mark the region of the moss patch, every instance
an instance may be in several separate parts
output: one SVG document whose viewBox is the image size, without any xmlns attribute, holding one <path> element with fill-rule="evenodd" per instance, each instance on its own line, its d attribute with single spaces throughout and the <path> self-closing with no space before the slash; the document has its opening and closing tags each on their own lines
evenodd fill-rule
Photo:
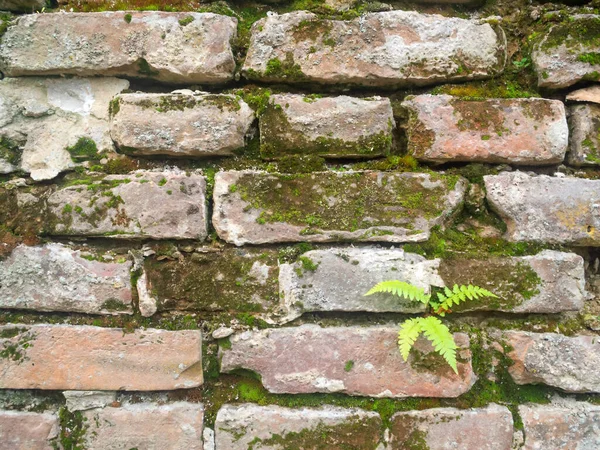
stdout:
<svg viewBox="0 0 600 450">
<path fill-rule="evenodd" d="M 94 140 L 88 137 L 80 137 L 75 145 L 67 148 L 66 150 L 70 153 L 72 160 L 76 162 L 90 160 L 98 160 L 102 157 L 98 152 L 97 146 Z"/>
<path fill-rule="evenodd" d="M 19 166 L 21 161 L 22 151 L 17 143 L 9 138 L 5 136 L 0 136 L 0 159 L 5 161 L 15 167 Z"/>
<path fill-rule="evenodd" d="M 152 295 L 157 298 L 159 311 L 176 310 L 224 311 L 258 313 L 265 312 L 278 303 L 278 281 L 277 254 L 271 250 L 256 252 L 229 248 L 220 253 L 192 254 L 179 261 L 159 261 L 153 258 L 146 259 L 145 266 Z"/>
<path fill-rule="evenodd" d="M 242 175 L 237 184 L 238 190 L 237 195 L 252 208 L 260 211 L 259 224 L 282 222 L 305 227 L 303 233 L 310 234 L 325 230 L 355 231 L 361 229 L 372 228 L 372 233 L 378 233 L 377 226 L 404 227 L 414 232 L 414 220 L 421 218 L 430 219 L 440 216 L 444 210 L 447 192 L 454 187 L 459 177 L 446 177 L 435 174 L 431 174 L 422 178 L 404 174 L 382 174 L 375 172 L 359 172 L 347 173 L 323 172 L 316 175 L 305 174 L 258 176 L 251 174 Z M 387 233 L 391 231 L 383 229 L 378 232 Z M 431 188 L 424 187 L 429 181 Z"/>
</svg>

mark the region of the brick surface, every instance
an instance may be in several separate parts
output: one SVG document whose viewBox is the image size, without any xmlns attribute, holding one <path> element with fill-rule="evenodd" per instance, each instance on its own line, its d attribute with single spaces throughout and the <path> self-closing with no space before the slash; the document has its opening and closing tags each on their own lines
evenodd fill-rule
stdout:
<svg viewBox="0 0 600 450">
<path fill-rule="evenodd" d="M 6 325 L 0 327 L 0 388 L 7 389 L 92 390 L 124 390 L 141 391 L 164 390 L 195 387 L 201 385 L 203 380 L 201 357 L 201 335 L 199 331 L 169 331 L 150 329 L 125 333 L 122 329 L 85 326 L 53 325 Z"/>
<path fill-rule="evenodd" d="M 418 340 L 407 362 L 403 361 L 397 346 L 398 328 L 386 326 L 364 327 L 341 327 L 321 328 L 315 325 L 300 326 L 241 333 L 231 337 L 231 350 L 220 349 L 221 371 L 228 372 L 238 369 L 248 369 L 258 373 L 265 388 L 274 393 L 325 393 L 338 392 L 353 395 L 380 397 L 456 397 L 469 390 L 476 378 L 471 365 L 468 337 L 464 334 L 455 334 L 461 361 L 458 365 L 458 376 L 433 349 L 427 340 Z"/>
<path fill-rule="evenodd" d="M 513 421 L 511 412 L 505 407 L 490 403 L 489 407 L 463 410 L 452 408 L 442 408 L 419 411 L 399 412 L 392 416 L 391 425 L 390 450 L 402 450 L 416 448 L 426 448 L 430 450 L 460 449 L 467 450 L 511 450 L 513 441 Z"/>
<path fill-rule="evenodd" d="M 378 97 L 363 99 L 345 96 L 318 98 L 293 94 L 272 95 L 265 111 L 260 117 L 261 157 L 270 159 L 292 154 L 317 154 L 325 158 L 368 158 L 388 154 L 392 146 L 392 132 L 395 126 L 390 99 Z"/>
<path fill-rule="evenodd" d="M 54 448 L 52 445 L 54 439 L 58 437 L 58 419 L 55 414 L 45 413 L 38 413 L 0 410 L 0 450 L 50 450 Z"/>
<path fill-rule="evenodd" d="M 360 241 L 403 242 L 428 240 L 432 226 L 442 225 L 460 208 L 466 187 L 466 181 L 459 177 L 433 174 L 381 172 L 320 172 L 309 174 L 288 175 L 251 171 L 229 171 L 217 173 L 215 179 L 213 224 L 220 238 L 236 245 L 302 241 L 323 242 L 346 240 Z"/>
<path fill-rule="evenodd" d="M 402 103 L 410 112 L 408 127 L 408 150 L 419 160 L 442 163 L 459 161 L 472 162 L 505 163 L 524 165 L 556 164 L 563 161 L 567 149 L 569 132 L 563 103 L 555 100 L 537 99 L 515 99 L 465 100 L 446 95 L 418 95 Z"/>
<path fill-rule="evenodd" d="M 0 49 L 0 68 L 8 76 L 54 75 L 107 76 L 118 75 L 135 78 L 147 78 L 156 82 L 175 83 L 222 83 L 232 79 L 235 65 L 230 42 L 236 35 L 236 18 L 207 13 L 131 12 L 70 13 L 29 15 L 20 17 L 2 38 L 2 45 Z M 49 34 L 55 38 L 48 39 Z"/>
<path fill-rule="evenodd" d="M 60 244 L 53 243 L 38 247 L 18 246 L 6 260 L 0 262 L 0 308 L 46 311 L 78 312 L 96 314 L 132 314 L 131 261 L 117 262 L 111 263 L 85 259 L 80 253 Z"/>
<path fill-rule="evenodd" d="M 517 384 L 543 383 L 570 392 L 600 392 L 600 376 L 596 368 L 600 363 L 600 344 L 596 336 L 583 336 L 567 337 L 560 334 L 510 331 L 505 333 L 508 343 L 513 349 L 508 355 L 515 363 L 509 367 L 509 372 Z"/>
<path fill-rule="evenodd" d="M 140 172 L 128 175 L 107 175 L 90 184 L 89 180 L 75 181 L 51 194 L 48 198 L 49 227 L 46 234 L 64 236 L 101 236 L 113 238 L 193 239 L 203 240 L 207 236 L 205 186 L 205 178 L 199 175 L 188 175 L 184 172 L 176 171 L 167 172 Z"/>
<path fill-rule="evenodd" d="M 195 404 L 184 402 L 171 403 L 173 404 L 156 405 L 148 403 L 131 404 L 119 407 L 109 407 L 84 411 L 83 416 L 88 427 L 85 433 L 84 440 L 85 448 L 91 450 L 143 449 L 148 450 L 180 449 L 193 450 L 203 450 L 202 438 L 204 409 L 202 404 Z"/>
<path fill-rule="evenodd" d="M 569 164 L 577 166 L 600 166 L 600 104 L 589 103 L 589 104 L 574 105 L 569 107 L 569 120 L 571 135 L 568 159 Z"/>
<path fill-rule="evenodd" d="M 348 409 L 329 406 L 318 408 L 303 408 L 293 409 L 276 406 L 260 406 L 252 404 L 234 405 L 225 404 L 218 412 L 215 424 L 215 439 L 216 449 L 245 450 L 249 448 L 282 449 L 303 449 L 326 448 L 332 450 L 377 450 L 381 435 L 381 419 L 377 413 L 364 411 L 356 408 Z M 240 430 L 245 432 L 240 436 Z"/>
<path fill-rule="evenodd" d="M 232 155 L 234 151 L 243 148 L 252 123 L 254 119 L 254 112 L 245 102 L 230 95 L 208 94 L 146 94 L 136 93 L 119 95 L 112 104 L 111 136 L 122 152 L 134 155 L 157 155 L 203 157 Z"/>
<path fill-rule="evenodd" d="M 512 241 L 530 241 L 567 244 L 579 246 L 600 246 L 600 181 L 577 178 L 566 178 L 552 177 L 545 175 L 531 176 L 521 172 L 504 172 L 500 174 L 484 176 L 484 180 L 489 204 L 502 218 L 507 224 L 506 238 Z"/>
<path fill-rule="evenodd" d="M 350 21 L 323 20 L 305 10 L 280 15 L 274 14 L 253 24 L 251 43 L 243 68 L 244 77 L 263 81 L 312 82 L 327 84 L 376 86 L 395 86 L 424 85 L 450 81 L 487 78 L 502 71 L 505 63 L 505 39 L 503 31 L 474 21 L 403 11 L 395 11 L 372 13 Z"/>
</svg>

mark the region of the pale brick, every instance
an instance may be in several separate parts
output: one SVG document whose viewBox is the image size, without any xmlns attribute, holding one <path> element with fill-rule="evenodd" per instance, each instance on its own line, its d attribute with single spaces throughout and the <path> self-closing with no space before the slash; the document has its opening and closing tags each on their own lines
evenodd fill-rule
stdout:
<svg viewBox="0 0 600 450">
<path fill-rule="evenodd" d="M 442 82 L 488 78 L 502 71 L 505 63 L 505 36 L 501 29 L 494 30 L 491 25 L 457 18 L 448 18 L 437 15 L 424 15 L 416 12 L 398 11 L 372 13 L 350 21 L 341 21 L 320 19 L 314 14 L 303 10 L 281 15 L 273 14 L 253 24 L 251 43 L 243 68 L 244 77 L 263 81 L 308 82 L 327 84 L 395 87 L 433 84 Z"/>
<path fill-rule="evenodd" d="M 552 177 L 545 175 L 531 176 L 521 172 L 504 172 L 500 174 L 484 176 L 488 202 L 507 224 L 506 238 L 512 241 L 532 241 L 546 243 L 556 243 L 580 246 L 600 246 L 600 180 Z"/>
<path fill-rule="evenodd" d="M 542 165 L 559 163 L 563 161 L 567 149 L 569 132 L 563 103 L 555 100 L 537 99 L 511 99 L 465 100 L 446 95 L 418 95 L 404 102 L 410 113 L 407 132 L 408 136 L 408 150 L 419 160 L 438 163 L 463 161 L 470 162 L 505 163 L 523 165 Z"/>
<path fill-rule="evenodd" d="M 220 349 L 221 372 L 229 372 L 238 369 L 247 369 L 258 373 L 265 388 L 274 393 L 327 393 L 338 392 L 347 394 L 377 397 L 456 397 L 468 391 L 476 379 L 471 364 L 468 335 L 455 334 L 460 359 L 457 375 L 433 349 L 427 340 L 421 339 L 416 342 L 415 349 L 406 363 L 402 359 L 397 344 L 398 328 L 389 326 L 321 328 L 315 324 L 296 327 L 245 332 L 231 337 L 231 349 Z"/>
<path fill-rule="evenodd" d="M 600 104 L 594 104 L 590 103 L 571 106 L 569 108 L 569 121 L 571 133 L 569 152 L 568 159 L 569 164 L 577 166 L 600 166 Z"/>
<path fill-rule="evenodd" d="M 135 78 L 146 78 L 165 83 L 223 83 L 232 79 L 235 65 L 230 42 L 236 35 L 237 19 L 210 13 L 132 12 L 113 12 L 40 14 L 22 16 L 4 34 L 0 51 L 0 68 L 6 75 L 15 77 L 38 75 L 123 76 Z"/>
<path fill-rule="evenodd" d="M 54 448 L 52 444 L 54 440 L 58 437 L 58 419 L 55 414 L 12 411 L 6 411 L 0 410 L 0 450 L 50 450 Z"/>
<path fill-rule="evenodd" d="M 467 183 L 461 177 L 422 173 L 348 172 L 320 172 L 309 174 L 286 175 L 251 171 L 218 172 L 215 178 L 213 224 L 219 236 L 226 241 L 236 245 L 302 241 L 325 242 L 345 240 L 391 242 L 413 242 L 427 240 L 434 225 L 443 225 L 461 206 Z"/>
<path fill-rule="evenodd" d="M 132 314 L 131 261 L 109 263 L 83 258 L 80 253 L 60 244 L 52 243 L 39 247 L 18 246 L 6 260 L 0 262 L 0 307 L 10 309 L 76 312 L 95 314 Z"/>
<path fill-rule="evenodd" d="M 0 389 L 86 390 L 121 390 L 142 391 L 165 390 L 196 387 L 202 384 L 201 335 L 199 331 L 186 330 L 174 332 L 154 329 L 140 330 L 128 333 L 121 329 L 84 326 L 56 325 L 6 325 L 0 327 Z"/>
</svg>

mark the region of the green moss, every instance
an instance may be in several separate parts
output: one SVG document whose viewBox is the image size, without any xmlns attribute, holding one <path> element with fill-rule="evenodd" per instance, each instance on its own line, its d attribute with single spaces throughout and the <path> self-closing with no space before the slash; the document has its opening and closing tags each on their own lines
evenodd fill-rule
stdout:
<svg viewBox="0 0 600 450">
<path fill-rule="evenodd" d="M 306 75 L 302 71 L 300 66 L 294 62 L 294 57 L 292 52 L 287 52 L 284 60 L 283 61 L 278 58 L 273 58 L 268 61 L 264 72 L 264 76 L 272 79 L 286 81 L 301 81 L 306 79 Z M 247 74 L 249 78 L 253 78 L 248 72 Z"/>
<path fill-rule="evenodd" d="M 15 167 L 19 166 L 21 161 L 22 151 L 17 143 L 9 138 L 5 136 L 0 136 L 0 159 L 4 160 L 10 164 Z"/>
<path fill-rule="evenodd" d="M 218 342 L 219 347 L 225 350 L 228 350 L 232 348 L 232 344 L 230 339 L 228 336 L 227 338 L 221 339 Z"/>
<path fill-rule="evenodd" d="M 89 161 L 97 160 L 101 159 L 101 155 L 99 155 L 96 143 L 93 139 L 86 137 L 80 137 L 77 142 L 74 146 L 68 147 L 66 149 L 70 154 L 73 161 L 84 161 L 91 160 Z"/>
<path fill-rule="evenodd" d="M 344 370 L 345 372 L 349 372 L 353 369 L 354 365 L 355 364 L 353 360 L 349 360 L 345 363 Z"/>
<path fill-rule="evenodd" d="M 69 204 L 65 204 L 62 210 L 62 213 L 65 214 L 69 214 L 71 213 L 73 209 L 71 205 Z"/>
<path fill-rule="evenodd" d="M 120 107 L 121 99 L 120 97 L 115 97 L 110 101 L 109 106 L 109 117 L 113 117 L 120 111 Z"/>
<path fill-rule="evenodd" d="M 0 331 L 0 339 L 7 339 L 12 338 L 28 330 L 24 329 L 26 328 L 21 328 L 16 327 L 12 328 L 6 328 Z"/>
<path fill-rule="evenodd" d="M 377 227 L 391 226 L 398 227 L 402 225 L 410 231 L 414 220 L 419 217 L 430 218 L 438 217 L 444 209 L 447 189 L 451 189 L 458 177 L 446 177 L 430 173 L 429 180 L 433 183 L 441 181 L 437 186 L 430 189 L 424 188 L 421 183 L 422 178 L 412 177 L 406 174 L 386 174 L 382 176 L 374 172 L 359 172 L 345 173 L 323 172 L 316 176 L 305 174 L 273 174 L 269 176 L 256 177 L 250 174 L 242 176 L 237 183 L 238 190 L 236 194 L 251 207 L 259 211 L 259 222 L 266 223 L 284 222 L 305 227 L 304 234 L 317 233 L 321 230 L 355 231 L 359 229 L 367 229 L 374 233 L 392 231 Z M 295 196 L 294 192 L 302 192 L 303 196 Z M 416 196 L 417 192 L 424 192 L 421 197 Z"/>
<path fill-rule="evenodd" d="M 286 155 L 277 161 L 277 171 L 280 173 L 286 173 L 290 174 L 295 173 L 308 173 L 322 171 L 326 170 L 325 160 L 319 156 L 313 155 L 303 155 L 299 156 L 291 155 Z"/>
<path fill-rule="evenodd" d="M 161 180 L 159 180 L 158 185 L 160 186 L 164 186 L 167 182 L 166 178 L 162 177 L 164 178 L 161 178 Z"/>
<path fill-rule="evenodd" d="M 188 25 L 194 21 L 194 17 L 192 16 L 188 16 L 184 18 L 183 18 L 178 21 L 180 25 L 180 26 L 184 27 Z"/>
<path fill-rule="evenodd" d="M 550 31 L 541 46 L 541 50 L 549 50 L 564 45 L 568 48 L 595 47 L 600 46 L 600 19 L 595 17 L 584 17 L 573 20 L 567 20 L 554 26 Z"/>
<path fill-rule="evenodd" d="M 600 53 L 596 52 L 589 52 L 587 53 L 583 53 L 578 55 L 577 60 L 583 62 L 593 65 L 600 65 Z"/>
<path fill-rule="evenodd" d="M 461 84 L 448 84 L 437 87 L 432 90 L 432 94 L 445 94 L 454 96 L 466 100 L 481 100 L 489 98 L 533 98 L 541 96 L 534 90 L 536 86 L 525 86 L 517 79 L 495 79 L 491 80 L 471 82 Z"/>
<path fill-rule="evenodd" d="M 69 412 L 65 406 L 59 409 L 59 414 L 60 431 L 59 440 L 64 450 L 85 450 L 85 435 L 88 430 L 89 426 L 85 423 L 87 420 L 80 411 L 73 412 Z"/>
<path fill-rule="evenodd" d="M 6 330 L 5 329 L 1 338 L 5 339 L 0 350 L 0 359 L 7 359 L 19 363 L 21 363 L 26 360 L 26 350 L 32 346 L 32 342 L 36 336 L 33 333 L 26 329 L 22 328 L 10 328 Z"/>
<path fill-rule="evenodd" d="M 148 62 L 145 58 L 140 58 L 138 61 L 138 73 L 141 75 L 151 77 L 158 76 L 159 72 L 155 70 L 153 70 Z"/>
<path fill-rule="evenodd" d="M 7 12 L 0 12 L 0 37 L 2 37 L 8 28 L 12 21 L 14 17 L 11 13 Z"/>
<path fill-rule="evenodd" d="M 111 298 L 102 303 L 101 307 L 99 307 L 103 310 L 110 311 L 124 311 L 128 309 L 128 305 L 124 304 L 120 301 L 116 299 L 112 298 Z"/>
<path fill-rule="evenodd" d="M 313 271 L 313 272 L 318 268 L 319 264 L 315 264 L 310 258 L 304 256 L 300 256 L 298 260 L 300 261 L 302 268 L 306 271 Z"/>
<path fill-rule="evenodd" d="M 128 13 L 124 15 L 124 19 L 126 23 L 130 23 L 132 19 L 132 15 Z"/>
</svg>

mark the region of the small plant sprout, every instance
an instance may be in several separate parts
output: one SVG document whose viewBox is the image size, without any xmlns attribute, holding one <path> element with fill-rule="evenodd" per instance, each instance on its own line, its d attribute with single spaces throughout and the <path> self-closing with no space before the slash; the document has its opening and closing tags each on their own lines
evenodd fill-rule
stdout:
<svg viewBox="0 0 600 450">
<path fill-rule="evenodd" d="M 423 317 L 408 319 L 401 324 L 398 336 L 398 344 L 403 360 L 407 361 L 411 348 L 421 333 L 431 342 L 436 352 L 441 355 L 454 371 L 458 374 L 456 355 L 457 346 L 449 329 L 436 315 L 443 317 L 448 313 L 452 313 L 451 306 L 470 300 L 477 300 L 484 297 L 498 297 L 486 289 L 470 285 L 454 285 L 452 289 L 446 287 L 437 292 L 437 301 L 432 300 L 432 296 L 425 293 L 424 289 L 399 280 L 387 280 L 379 283 L 366 293 L 365 297 L 376 293 L 389 293 L 413 301 L 418 301 L 429 307 L 429 312 Z"/>
</svg>

